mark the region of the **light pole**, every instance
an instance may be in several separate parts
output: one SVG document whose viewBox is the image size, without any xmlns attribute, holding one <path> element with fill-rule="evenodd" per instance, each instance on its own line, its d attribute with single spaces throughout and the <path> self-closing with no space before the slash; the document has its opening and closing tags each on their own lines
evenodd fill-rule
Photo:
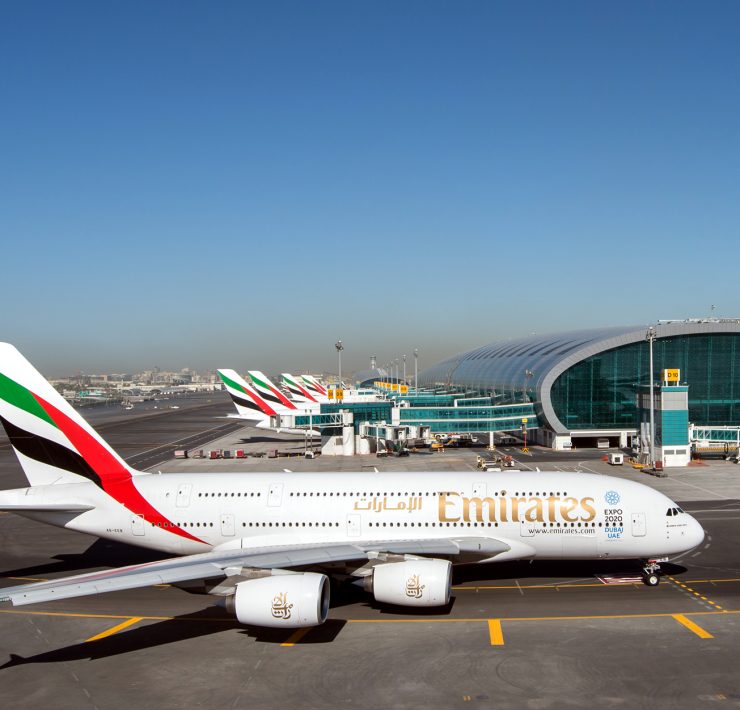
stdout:
<svg viewBox="0 0 740 710">
<path fill-rule="evenodd" d="M 341 358 L 341 354 L 344 347 L 341 340 L 338 341 L 335 345 L 338 355 L 338 369 L 339 385 L 342 389 L 342 377 Z"/>
<path fill-rule="evenodd" d="M 654 326 L 649 326 L 646 336 L 649 344 L 649 390 L 650 394 L 649 398 L 650 406 L 650 444 L 649 449 L 650 467 L 654 469 L 655 465 L 655 453 L 654 444 L 655 432 L 654 409 L 654 394 L 653 351 L 653 343 L 656 336 L 656 331 Z"/>
<path fill-rule="evenodd" d="M 404 353 L 403 358 L 403 381 L 405 385 L 406 383 L 406 357 L 407 357 Z"/>
<path fill-rule="evenodd" d="M 414 348 L 414 365 L 415 369 L 414 382 L 415 394 L 418 393 L 418 348 Z"/>
<path fill-rule="evenodd" d="M 530 380 L 534 375 L 533 371 L 529 370 L 530 369 L 525 369 L 525 383 L 523 395 L 523 402 L 526 402 L 527 398 L 528 390 L 528 385 Z"/>
</svg>

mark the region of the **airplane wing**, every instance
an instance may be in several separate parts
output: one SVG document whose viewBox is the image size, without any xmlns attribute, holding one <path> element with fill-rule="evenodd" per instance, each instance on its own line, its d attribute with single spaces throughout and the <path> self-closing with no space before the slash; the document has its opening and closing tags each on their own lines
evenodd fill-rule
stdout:
<svg viewBox="0 0 740 710">
<path fill-rule="evenodd" d="M 93 510 L 95 506 L 83 504 L 63 503 L 47 503 L 43 504 L 0 504 L 0 511 L 9 512 L 57 512 L 80 513 Z"/>
<path fill-rule="evenodd" d="M 209 552 L 62 578 L 54 580 L 0 589 L 0 601 L 9 601 L 16 606 L 162 584 L 226 577 L 240 574 L 242 568 L 278 569 L 367 560 L 376 553 L 459 556 L 472 554 L 487 559 L 511 549 L 505 541 L 488 538 L 473 538 L 457 537 L 425 540 L 376 541 L 368 543 L 327 545 L 327 544 L 276 546 L 248 549 L 213 550 Z"/>
</svg>

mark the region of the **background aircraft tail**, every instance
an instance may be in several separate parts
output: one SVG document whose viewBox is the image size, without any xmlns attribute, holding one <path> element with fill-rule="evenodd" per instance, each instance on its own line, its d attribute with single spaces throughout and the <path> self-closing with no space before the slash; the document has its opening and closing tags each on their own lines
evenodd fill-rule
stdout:
<svg viewBox="0 0 740 710">
<path fill-rule="evenodd" d="M 266 375 L 259 371 L 249 371 L 249 375 L 254 387 L 262 398 L 272 406 L 279 413 L 292 413 L 296 411 L 297 407 L 279 388 L 274 385 Z"/>
<path fill-rule="evenodd" d="M 317 403 L 318 401 L 313 394 L 311 394 L 301 381 L 297 378 L 288 373 L 282 373 L 282 382 L 289 392 L 293 401 L 300 403 L 304 403 L 308 402 L 313 403 Z"/>
<path fill-rule="evenodd" d="M 126 486 L 133 474 L 141 473 L 130 468 L 99 435 L 23 356 L 15 347 L 7 343 L 0 343 L 0 418 L 30 486 L 91 481 L 103 489 L 118 486 Z"/>
<path fill-rule="evenodd" d="M 305 386 L 312 394 L 318 398 L 322 398 L 327 399 L 328 397 L 327 389 L 321 384 L 317 378 L 309 375 L 303 375 L 301 378 Z"/>
<path fill-rule="evenodd" d="M 276 415 L 275 409 L 267 402 L 235 371 L 231 369 L 218 369 L 218 374 L 236 407 L 238 414 L 248 419 L 260 420 Z"/>
</svg>

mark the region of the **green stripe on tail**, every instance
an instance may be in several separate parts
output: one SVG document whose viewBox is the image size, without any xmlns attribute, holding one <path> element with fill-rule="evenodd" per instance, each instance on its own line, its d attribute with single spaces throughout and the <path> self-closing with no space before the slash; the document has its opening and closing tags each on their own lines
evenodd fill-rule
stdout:
<svg viewBox="0 0 740 710">
<path fill-rule="evenodd" d="M 31 414 L 40 418 L 56 427 L 57 425 L 42 407 L 30 391 L 7 377 L 0 372 L 0 398 L 17 407 Z"/>
</svg>

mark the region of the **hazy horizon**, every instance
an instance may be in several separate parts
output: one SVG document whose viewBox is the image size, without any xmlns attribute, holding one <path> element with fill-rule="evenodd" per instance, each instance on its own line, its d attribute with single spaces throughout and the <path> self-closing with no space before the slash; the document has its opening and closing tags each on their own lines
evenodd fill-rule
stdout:
<svg viewBox="0 0 740 710">
<path fill-rule="evenodd" d="M 740 6 L 727 2 L 514 4 L 490 2 L 317 3 L 169 2 L 154 3 L 30 2 L 4 8 L 0 191 L 3 272 L 0 340 L 11 342 L 47 375 L 190 368 L 337 371 L 336 339 L 343 339 L 343 372 L 367 368 L 372 354 L 380 366 L 406 353 L 409 373 L 418 347 L 420 370 L 459 352 L 499 339 L 585 328 L 654 323 L 657 319 L 740 315 L 737 267 L 740 255 L 740 96 L 736 31 Z"/>
</svg>

